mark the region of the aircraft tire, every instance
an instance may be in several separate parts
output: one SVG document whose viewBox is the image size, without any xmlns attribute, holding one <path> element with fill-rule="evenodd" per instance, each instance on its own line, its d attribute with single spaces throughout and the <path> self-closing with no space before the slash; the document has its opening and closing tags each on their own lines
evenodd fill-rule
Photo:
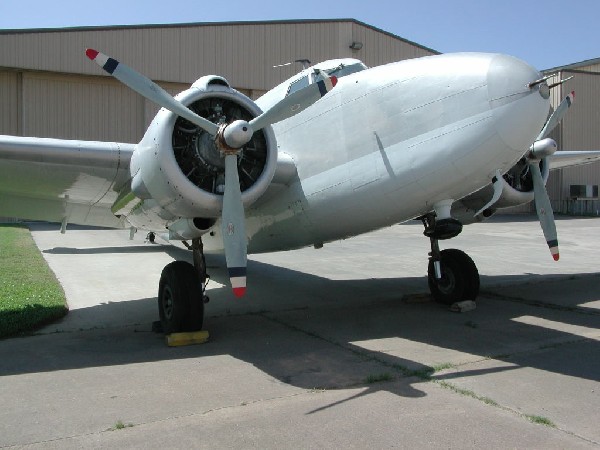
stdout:
<svg viewBox="0 0 600 450">
<path fill-rule="evenodd" d="M 480 282 L 478 271 L 473 261 L 467 254 L 460 250 L 456 249 L 446 249 L 441 252 L 442 280 L 436 280 L 433 262 L 430 261 L 428 267 L 428 282 L 431 293 L 435 301 L 444 304 L 450 305 L 458 301 L 469 300 L 475 300 L 479 292 Z"/>
<path fill-rule="evenodd" d="M 184 261 L 175 261 L 165 266 L 162 272 L 159 284 L 158 300 L 159 316 L 164 334 L 169 334 L 177 332 L 196 331 L 201 330 L 204 314 L 204 304 L 196 271 L 192 265 Z"/>
</svg>

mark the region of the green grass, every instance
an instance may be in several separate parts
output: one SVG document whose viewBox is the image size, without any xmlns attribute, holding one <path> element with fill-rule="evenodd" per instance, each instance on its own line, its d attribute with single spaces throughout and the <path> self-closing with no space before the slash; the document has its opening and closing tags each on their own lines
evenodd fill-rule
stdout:
<svg viewBox="0 0 600 450">
<path fill-rule="evenodd" d="M 438 372 L 448 369 L 455 368 L 457 365 L 450 363 L 442 363 L 430 367 L 426 367 L 422 369 L 412 370 L 404 369 L 403 372 L 406 376 L 415 376 L 423 380 L 427 381 L 431 380 L 433 375 Z"/>
<path fill-rule="evenodd" d="M 532 415 L 524 415 L 528 420 L 534 423 L 547 426 L 554 428 L 557 426 L 548 418 L 542 416 Z"/>
<path fill-rule="evenodd" d="M 110 428 L 106 431 L 114 431 L 132 427 L 135 426 L 131 423 L 129 423 L 125 424 L 122 420 L 118 420 L 113 427 Z"/>
<path fill-rule="evenodd" d="M 461 388 L 454 385 L 445 381 L 440 381 L 438 384 L 444 388 L 448 389 L 461 395 L 473 398 L 484 402 L 485 404 L 497 407 L 499 407 L 498 403 L 492 399 L 488 397 L 478 395 L 473 391 Z"/>
<path fill-rule="evenodd" d="M 63 316 L 68 312 L 64 294 L 62 288 L 49 268 L 35 244 L 28 229 L 24 226 L 0 224 L 0 338 L 12 335 L 30 332 Z"/>
<path fill-rule="evenodd" d="M 386 372 L 387 373 L 383 373 L 374 375 L 370 375 L 363 381 L 367 384 L 370 384 L 382 382 L 385 382 L 393 380 L 394 378 L 391 374 Z"/>
</svg>

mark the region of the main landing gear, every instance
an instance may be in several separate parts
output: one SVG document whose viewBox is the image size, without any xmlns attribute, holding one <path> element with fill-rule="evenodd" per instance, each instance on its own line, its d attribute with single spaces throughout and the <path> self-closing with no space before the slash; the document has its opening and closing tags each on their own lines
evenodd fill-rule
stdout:
<svg viewBox="0 0 600 450">
<path fill-rule="evenodd" d="M 187 247 L 192 250 L 194 266 L 184 261 L 175 261 L 169 264 L 163 269 L 159 283 L 158 300 L 159 313 L 162 332 L 166 334 L 201 330 L 204 316 L 204 304 L 210 300 L 205 294 L 206 280 L 207 282 L 206 266 L 201 238 L 192 239 L 192 246 L 184 242 Z"/>
<path fill-rule="evenodd" d="M 432 296 L 437 302 L 448 305 L 465 300 L 475 300 L 479 291 L 480 281 L 478 271 L 472 259 L 463 251 L 456 249 L 448 249 L 440 251 L 438 241 L 452 238 L 458 235 L 462 230 L 462 224 L 449 216 L 450 207 L 446 205 L 436 205 L 436 212 L 427 214 L 421 218 L 425 228 L 424 235 L 430 238 L 431 250 L 429 254 L 428 275 L 428 283 Z"/>
</svg>

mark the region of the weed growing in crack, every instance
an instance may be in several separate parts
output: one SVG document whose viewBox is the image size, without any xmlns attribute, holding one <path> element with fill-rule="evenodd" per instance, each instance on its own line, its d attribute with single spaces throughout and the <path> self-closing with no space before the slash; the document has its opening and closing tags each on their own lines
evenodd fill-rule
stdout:
<svg viewBox="0 0 600 450">
<path fill-rule="evenodd" d="M 393 380 L 394 376 L 389 373 L 385 372 L 387 373 L 383 373 L 375 375 L 370 375 L 365 379 L 365 383 L 367 384 L 371 384 L 381 382 L 385 382 Z"/>
<path fill-rule="evenodd" d="M 526 418 L 533 423 L 534 423 L 550 427 L 555 428 L 556 426 L 551 420 L 545 417 L 536 415 L 524 415 L 525 419 Z"/>
</svg>

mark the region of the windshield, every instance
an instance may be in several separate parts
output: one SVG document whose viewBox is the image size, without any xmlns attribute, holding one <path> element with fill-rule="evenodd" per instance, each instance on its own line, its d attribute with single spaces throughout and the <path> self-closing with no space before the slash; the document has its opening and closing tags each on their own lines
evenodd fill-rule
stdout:
<svg viewBox="0 0 600 450">
<path fill-rule="evenodd" d="M 338 78 L 367 69 L 367 66 L 362 63 L 358 63 L 347 65 L 342 63 L 338 66 L 332 69 L 323 69 L 321 70 L 330 76 L 333 75 Z"/>
</svg>

